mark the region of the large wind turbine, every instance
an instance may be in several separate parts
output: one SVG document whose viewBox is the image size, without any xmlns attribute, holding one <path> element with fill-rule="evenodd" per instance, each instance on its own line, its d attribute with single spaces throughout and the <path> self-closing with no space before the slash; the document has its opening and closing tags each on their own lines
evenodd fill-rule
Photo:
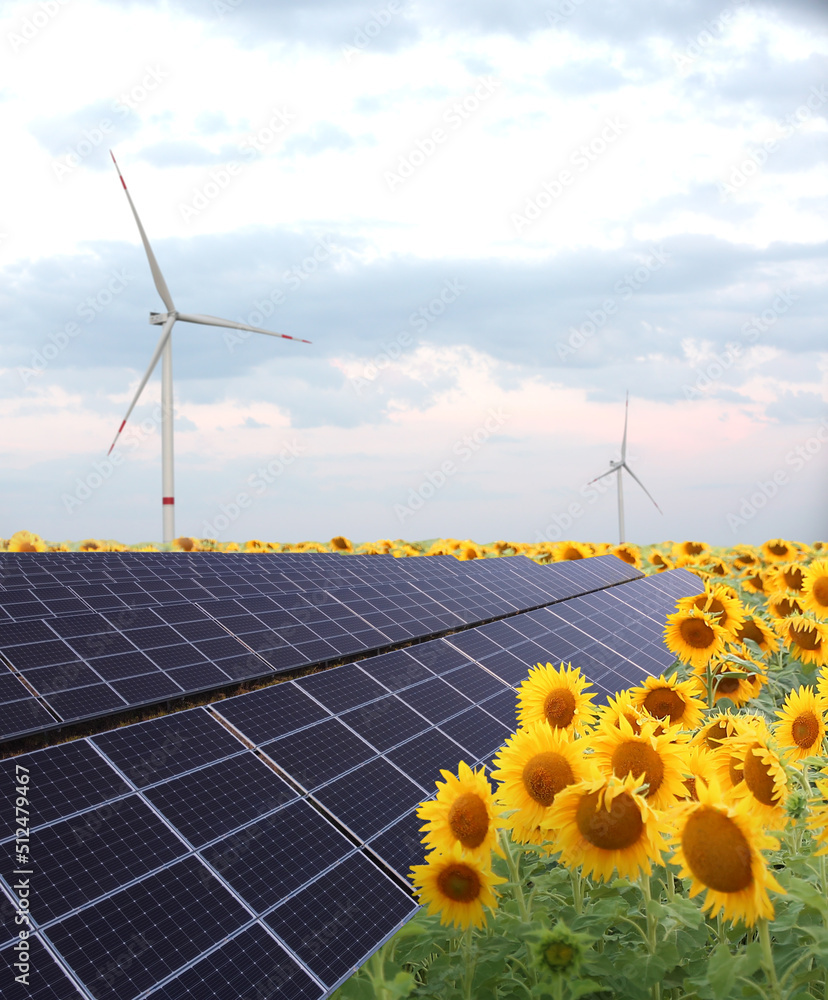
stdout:
<svg viewBox="0 0 828 1000">
<path fill-rule="evenodd" d="M 150 313 L 149 324 L 162 326 L 161 334 L 149 364 L 110 448 L 111 453 L 160 357 L 162 361 L 162 389 L 161 402 L 162 424 L 162 509 L 164 542 L 170 542 L 175 538 L 174 495 L 173 425 L 173 392 L 171 334 L 173 326 L 177 320 L 203 325 L 243 330 L 306 343 L 311 341 L 266 330 L 238 322 L 206 315 L 180 313 L 176 309 L 114 155 L 110 149 L 111 155 L 119 175 L 142 240 L 156 288 L 167 309 L 166 313 Z"/>
<path fill-rule="evenodd" d="M 662 515 L 664 513 L 640 480 L 632 471 L 626 463 L 627 428 L 628 420 L 629 392 L 626 396 L 624 429 L 621 448 L 621 461 L 610 460 L 610 470 L 594 478 L 588 485 L 611 474 L 617 474 L 618 515 L 619 519 L 619 532 L 620 544 L 625 541 L 624 507 L 623 500 L 622 469 L 626 471 L 641 487 Z"/>
</svg>

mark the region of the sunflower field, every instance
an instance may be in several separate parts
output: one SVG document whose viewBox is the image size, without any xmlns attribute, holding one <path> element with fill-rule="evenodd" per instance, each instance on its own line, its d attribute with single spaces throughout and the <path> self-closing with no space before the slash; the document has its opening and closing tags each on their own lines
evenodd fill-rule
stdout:
<svg viewBox="0 0 828 1000">
<path fill-rule="evenodd" d="M 699 596 L 681 599 L 665 623 L 665 643 L 677 658 L 671 672 L 618 693 L 596 708 L 588 680 L 570 665 L 536 664 L 518 690 L 517 729 L 495 755 L 489 775 L 460 761 L 456 773 L 444 770 L 435 796 L 419 805 L 424 861 L 411 869 L 411 884 L 422 906 L 419 912 L 335 993 L 336 1000 L 395 1000 L 399 998 L 563 998 L 695 1000 L 828 998 L 828 586 L 828 559 L 823 543 L 807 546 L 775 538 L 759 547 L 713 550 L 699 542 L 667 543 L 643 551 L 628 545 L 622 558 L 655 572 L 683 565 L 700 575 Z M 570 542 L 534 558 L 580 558 L 602 548 Z"/>
</svg>

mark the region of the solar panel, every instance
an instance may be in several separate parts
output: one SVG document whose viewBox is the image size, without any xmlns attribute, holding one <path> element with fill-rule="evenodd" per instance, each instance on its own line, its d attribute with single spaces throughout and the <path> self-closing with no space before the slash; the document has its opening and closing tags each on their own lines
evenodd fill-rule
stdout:
<svg viewBox="0 0 828 1000">
<path fill-rule="evenodd" d="M 362 855 L 356 853 L 303 890 L 287 903 L 273 912 L 264 920 L 330 990 L 353 971 L 365 954 L 394 933 L 417 909 L 416 902 Z"/>
<path fill-rule="evenodd" d="M 198 558 L 180 563 L 178 578 L 168 580 L 176 602 L 161 604 L 169 596 L 136 560 L 103 560 L 101 574 L 129 584 L 157 603 L 107 615 L 119 642 L 138 629 L 143 649 L 89 657 L 101 647 L 78 642 L 79 661 L 28 667 L 21 675 L 80 662 L 106 680 L 60 694 L 114 687 L 116 682 L 168 674 L 138 658 L 163 649 L 168 671 L 249 669 L 262 661 L 245 637 L 261 644 L 273 635 L 263 615 L 292 614 L 300 628 L 329 630 L 327 640 L 363 643 L 378 615 L 417 614 L 421 626 L 446 628 L 449 595 L 432 602 L 425 591 L 457 596 L 466 607 L 501 609 L 554 591 L 583 595 L 532 611 L 213 703 L 23 757 L 51 778 L 52 812 L 39 821 L 44 840 L 43 958 L 65 996 L 76 996 L 75 976 L 94 997 L 135 998 L 149 990 L 154 997 L 237 997 L 239 961 L 276 997 L 322 997 L 362 962 L 417 908 L 398 880 L 424 855 L 414 808 L 433 790 L 441 768 L 488 761 L 515 726 L 515 689 L 534 662 L 554 662 L 564 650 L 604 692 L 664 660 L 663 618 L 680 594 L 699 592 L 698 580 L 690 574 L 632 581 L 601 591 L 613 574 L 630 574 L 618 560 L 549 574 L 550 567 L 468 570 L 449 557 L 435 569 L 405 567 L 410 583 L 400 583 L 399 561 L 374 563 L 361 574 L 347 570 L 348 561 L 334 556 L 323 571 L 292 560 L 290 573 L 253 574 L 245 558 L 212 577 Z M 49 624 L 51 639 L 25 637 L 8 647 L 62 640 L 100 634 L 100 615 L 71 613 L 11 625 Z M 246 653 L 175 667 L 180 647 L 224 639 L 228 619 L 234 618 Z M 185 574 L 201 566 L 202 593 L 242 606 L 242 614 L 214 617 L 181 599 Z M 323 591 L 337 576 L 349 607 Z M 302 643 L 270 650 L 304 656 Z M 271 598 L 291 606 L 263 612 Z M 76 844 L 61 832 L 77 830 L 85 838 Z M 118 659 L 129 659 L 124 676 L 116 676 Z M 339 620 L 352 630 L 337 637 Z M 42 604 L 64 600 L 53 592 Z M 170 913 L 160 921 L 159 901 Z M 1 895 L 9 906 L 7 880 Z"/>
<path fill-rule="evenodd" d="M 143 794 L 193 846 L 201 846 L 295 798 L 297 793 L 264 762 L 247 751 L 147 789 Z"/>
<path fill-rule="evenodd" d="M 426 567 L 388 557 L 350 557 L 346 567 L 341 557 L 301 554 L 107 553 L 93 572 L 88 561 L 69 553 L 42 553 L 37 564 L 15 553 L 0 596 L 0 652 L 14 671 L 27 676 L 38 699 L 12 698 L 28 704 L 28 710 L 12 709 L 4 737 L 171 699 L 238 681 L 366 653 L 540 605 L 641 574 L 612 556 L 589 559 L 590 567 L 540 566 L 523 556 L 461 564 L 451 557 L 434 557 Z M 472 655 L 481 658 L 487 635 L 466 639 L 477 644 Z M 74 662 L 75 668 L 43 670 Z"/>
</svg>

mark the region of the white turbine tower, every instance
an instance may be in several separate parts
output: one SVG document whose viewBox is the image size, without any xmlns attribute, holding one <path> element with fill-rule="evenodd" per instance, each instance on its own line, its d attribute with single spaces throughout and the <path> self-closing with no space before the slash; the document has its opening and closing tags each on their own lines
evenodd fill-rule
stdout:
<svg viewBox="0 0 828 1000">
<path fill-rule="evenodd" d="M 621 461 L 610 460 L 610 470 L 594 478 L 588 485 L 612 474 L 617 474 L 618 515 L 619 519 L 619 533 L 620 543 L 625 542 L 625 530 L 623 497 L 622 470 L 626 471 L 641 487 L 662 515 L 663 513 L 657 503 L 638 478 L 629 467 L 626 462 L 627 426 L 628 418 L 629 392 L 626 396 L 624 429 L 621 448 Z"/>
<path fill-rule="evenodd" d="M 181 313 L 177 311 L 113 153 L 110 151 L 132 211 L 142 240 L 156 288 L 168 311 L 164 313 L 150 313 L 150 324 L 162 326 L 161 334 L 149 364 L 110 448 L 111 453 L 160 357 L 162 361 L 162 391 L 161 402 L 162 424 L 162 494 L 163 540 L 168 543 L 175 538 L 174 495 L 173 425 L 173 392 L 171 334 L 173 326 L 177 320 L 203 325 L 243 330 L 306 343 L 311 341 L 266 330 L 238 322 L 206 315 Z"/>
</svg>

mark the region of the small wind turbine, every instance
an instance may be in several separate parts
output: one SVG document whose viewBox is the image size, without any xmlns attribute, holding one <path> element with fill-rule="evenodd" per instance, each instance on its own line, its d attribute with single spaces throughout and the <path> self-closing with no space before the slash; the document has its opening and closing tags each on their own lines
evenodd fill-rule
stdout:
<svg viewBox="0 0 828 1000">
<path fill-rule="evenodd" d="M 170 542 L 175 538 L 174 511 L 173 411 L 173 392 L 171 334 L 174 323 L 178 320 L 203 325 L 243 330 L 306 343 L 311 341 L 266 330 L 238 322 L 201 314 L 187 314 L 176 311 L 174 304 L 124 180 L 111 149 L 111 155 L 119 175 L 142 240 L 156 288 L 168 311 L 164 313 L 150 313 L 149 324 L 162 326 L 161 334 L 149 364 L 110 448 L 111 453 L 160 357 L 162 358 L 162 393 L 161 402 L 162 424 L 162 498 L 163 542 Z"/>
<path fill-rule="evenodd" d="M 618 509 L 620 543 L 625 542 L 625 532 L 622 475 L 622 470 L 626 470 L 629 474 L 641 487 L 662 515 L 664 513 L 640 480 L 632 471 L 626 463 L 626 453 L 629 393 L 627 392 L 626 396 L 624 429 L 621 448 L 621 457 L 620 461 L 611 460 L 609 470 L 590 481 L 587 485 L 614 473 L 617 475 Z"/>
</svg>

